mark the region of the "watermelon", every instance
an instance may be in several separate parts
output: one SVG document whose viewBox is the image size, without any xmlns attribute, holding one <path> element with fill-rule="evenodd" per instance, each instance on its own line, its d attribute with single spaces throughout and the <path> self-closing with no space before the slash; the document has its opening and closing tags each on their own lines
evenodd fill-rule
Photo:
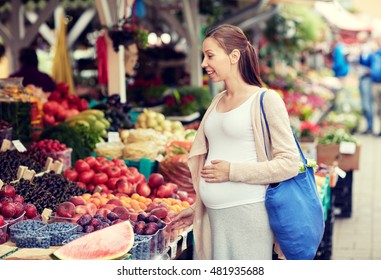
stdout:
<svg viewBox="0 0 381 280">
<path fill-rule="evenodd" d="M 80 237 L 64 245 L 55 251 L 53 252 L 53 256 L 62 260 L 104 260 L 117 259 L 127 254 L 132 247 L 134 242 L 134 233 L 130 221 L 125 221 L 93 232 Z"/>
</svg>

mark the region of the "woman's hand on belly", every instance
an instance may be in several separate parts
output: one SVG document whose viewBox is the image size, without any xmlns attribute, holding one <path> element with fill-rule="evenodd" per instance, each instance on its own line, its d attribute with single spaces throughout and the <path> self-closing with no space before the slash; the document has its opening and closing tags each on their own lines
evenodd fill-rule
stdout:
<svg viewBox="0 0 381 280">
<path fill-rule="evenodd" d="M 223 160 L 212 160 L 210 165 L 205 165 L 201 171 L 200 175 L 205 181 L 206 182 L 210 183 L 219 182 L 224 182 L 229 181 L 230 164 L 231 163 Z"/>
</svg>

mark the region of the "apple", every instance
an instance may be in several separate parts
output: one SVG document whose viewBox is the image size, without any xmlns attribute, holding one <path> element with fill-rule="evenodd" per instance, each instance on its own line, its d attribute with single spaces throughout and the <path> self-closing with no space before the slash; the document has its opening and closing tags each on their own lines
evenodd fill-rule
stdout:
<svg viewBox="0 0 381 280">
<path fill-rule="evenodd" d="M 134 185 L 129 183 L 126 179 L 122 178 L 123 179 L 119 179 L 116 183 L 116 188 L 118 192 L 125 193 L 128 195 L 130 195 L 134 193 L 135 191 Z"/>
<path fill-rule="evenodd" d="M 29 203 L 25 205 L 25 215 L 28 219 L 32 219 L 36 217 L 37 215 L 37 209 L 35 205 L 30 203 Z"/>
<path fill-rule="evenodd" d="M 11 185 L 6 185 L 2 187 L 0 192 L 0 196 L 9 197 L 13 198 L 15 196 L 15 192 L 16 192 L 14 187 Z"/>
<path fill-rule="evenodd" d="M 147 197 L 150 195 L 151 191 L 151 189 L 146 182 L 143 182 L 139 184 L 136 187 L 136 193 L 137 193 L 142 196 Z"/>
<path fill-rule="evenodd" d="M 156 188 L 164 184 L 164 178 L 162 174 L 158 173 L 152 173 L 149 177 L 148 179 L 148 183 L 149 187 L 154 188 Z"/>
<path fill-rule="evenodd" d="M 73 203 L 69 201 L 65 201 L 58 205 L 58 206 L 56 211 L 59 216 L 63 217 L 72 218 L 76 213 L 76 207 Z"/>
<path fill-rule="evenodd" d="M 86 200 L 81 196 L 73 196 L 68 200 L 71 202 L 76 206 L 80 205 L 84 205 L 86 204 Z"/>
</svg>

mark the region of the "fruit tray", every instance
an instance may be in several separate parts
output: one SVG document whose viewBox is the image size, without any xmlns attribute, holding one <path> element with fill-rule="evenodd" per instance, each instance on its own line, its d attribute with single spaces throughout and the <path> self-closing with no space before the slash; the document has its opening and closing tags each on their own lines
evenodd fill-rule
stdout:
<svg viewBox="0 0 381 280">
<path fill-rule="evenodd" d="M 0 245 L 5 243 L 7 240 L 7 235 L 8 223 L 6 223 L 2 226 L 0 226 Z"/>
<path fill-rule="evenodd" d="M 14 237 L 14 241 L 17 247 L 20 248 L 50 248 L 51 238 L 49 234 L 45 232 L 33 231 L 35 232 L 30 232 L 23 234 L 16 234 Z"/>
<path fill-rule="evenodd" d="M 15 238 L 17 235 L 21 235 L 25 236 L 30 234 L 46 226 L 46 224 L 41 221 L 33 220 L 24 220 L 14 224 L 9 227 L 10 231 L 10 240 L 15 243 Z"/>
<path fill-rule="evenodd" d="M 134 240 L 135 240 L 133 248 L 130 250 L 131 258 L 135 260 L 147 260 L 154 259 L 156 256 L 161 254 L 164 250 L 166 246 L 165 236 L 164 231 L 165 233 L 165 228 L 158 230 L 155 234 L 151 235 L 142 235 L 134 234 Z"/>
<path fill-rule="evenodd" d="M 14 219 L 5 220 L 5 221 L 8 225 L 9 226 L 10 226 L 24 220 L 25 212 L 25 210 L 20 216 Z"/>
<path fill-rule="evenodd" d="M 50 245 L 53 246 L 59 246 L 63 245 L 63 242 L 69 238 L 71 236 L 77 233 L 78 224 L 77 226 L 77 224 L 62 222 L 55 222 L 37 230 L 37 232 L 42 232 L 48 234 L 50 237 Z"/>
</svg>

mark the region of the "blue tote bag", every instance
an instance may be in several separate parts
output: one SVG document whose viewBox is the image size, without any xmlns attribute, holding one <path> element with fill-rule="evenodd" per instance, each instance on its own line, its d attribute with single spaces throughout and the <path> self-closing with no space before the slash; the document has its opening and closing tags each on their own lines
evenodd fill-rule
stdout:
<svg viewBox="0 0 381 280">
<path fill-rule="evenodd" d="M 323 237 L 325 225 L 322 204 L 317 189 L 313 168 L 306 166 L 307 162 L 294 133 L 294 138 L 299 150 L 302 161 L 306 172 L 300 172 L 297 176 L 279 183 L 269 185 L 266 192 L 265 203 L 269 219 L 271 229 L 283 253 L 288 260 L 313 260 Z M 263 106 L 263 98 L 265 91 L 260 96 L 261 111 L 263 115 L 270 140 L 271 141 L 270 131 Z"/>
</svg>

